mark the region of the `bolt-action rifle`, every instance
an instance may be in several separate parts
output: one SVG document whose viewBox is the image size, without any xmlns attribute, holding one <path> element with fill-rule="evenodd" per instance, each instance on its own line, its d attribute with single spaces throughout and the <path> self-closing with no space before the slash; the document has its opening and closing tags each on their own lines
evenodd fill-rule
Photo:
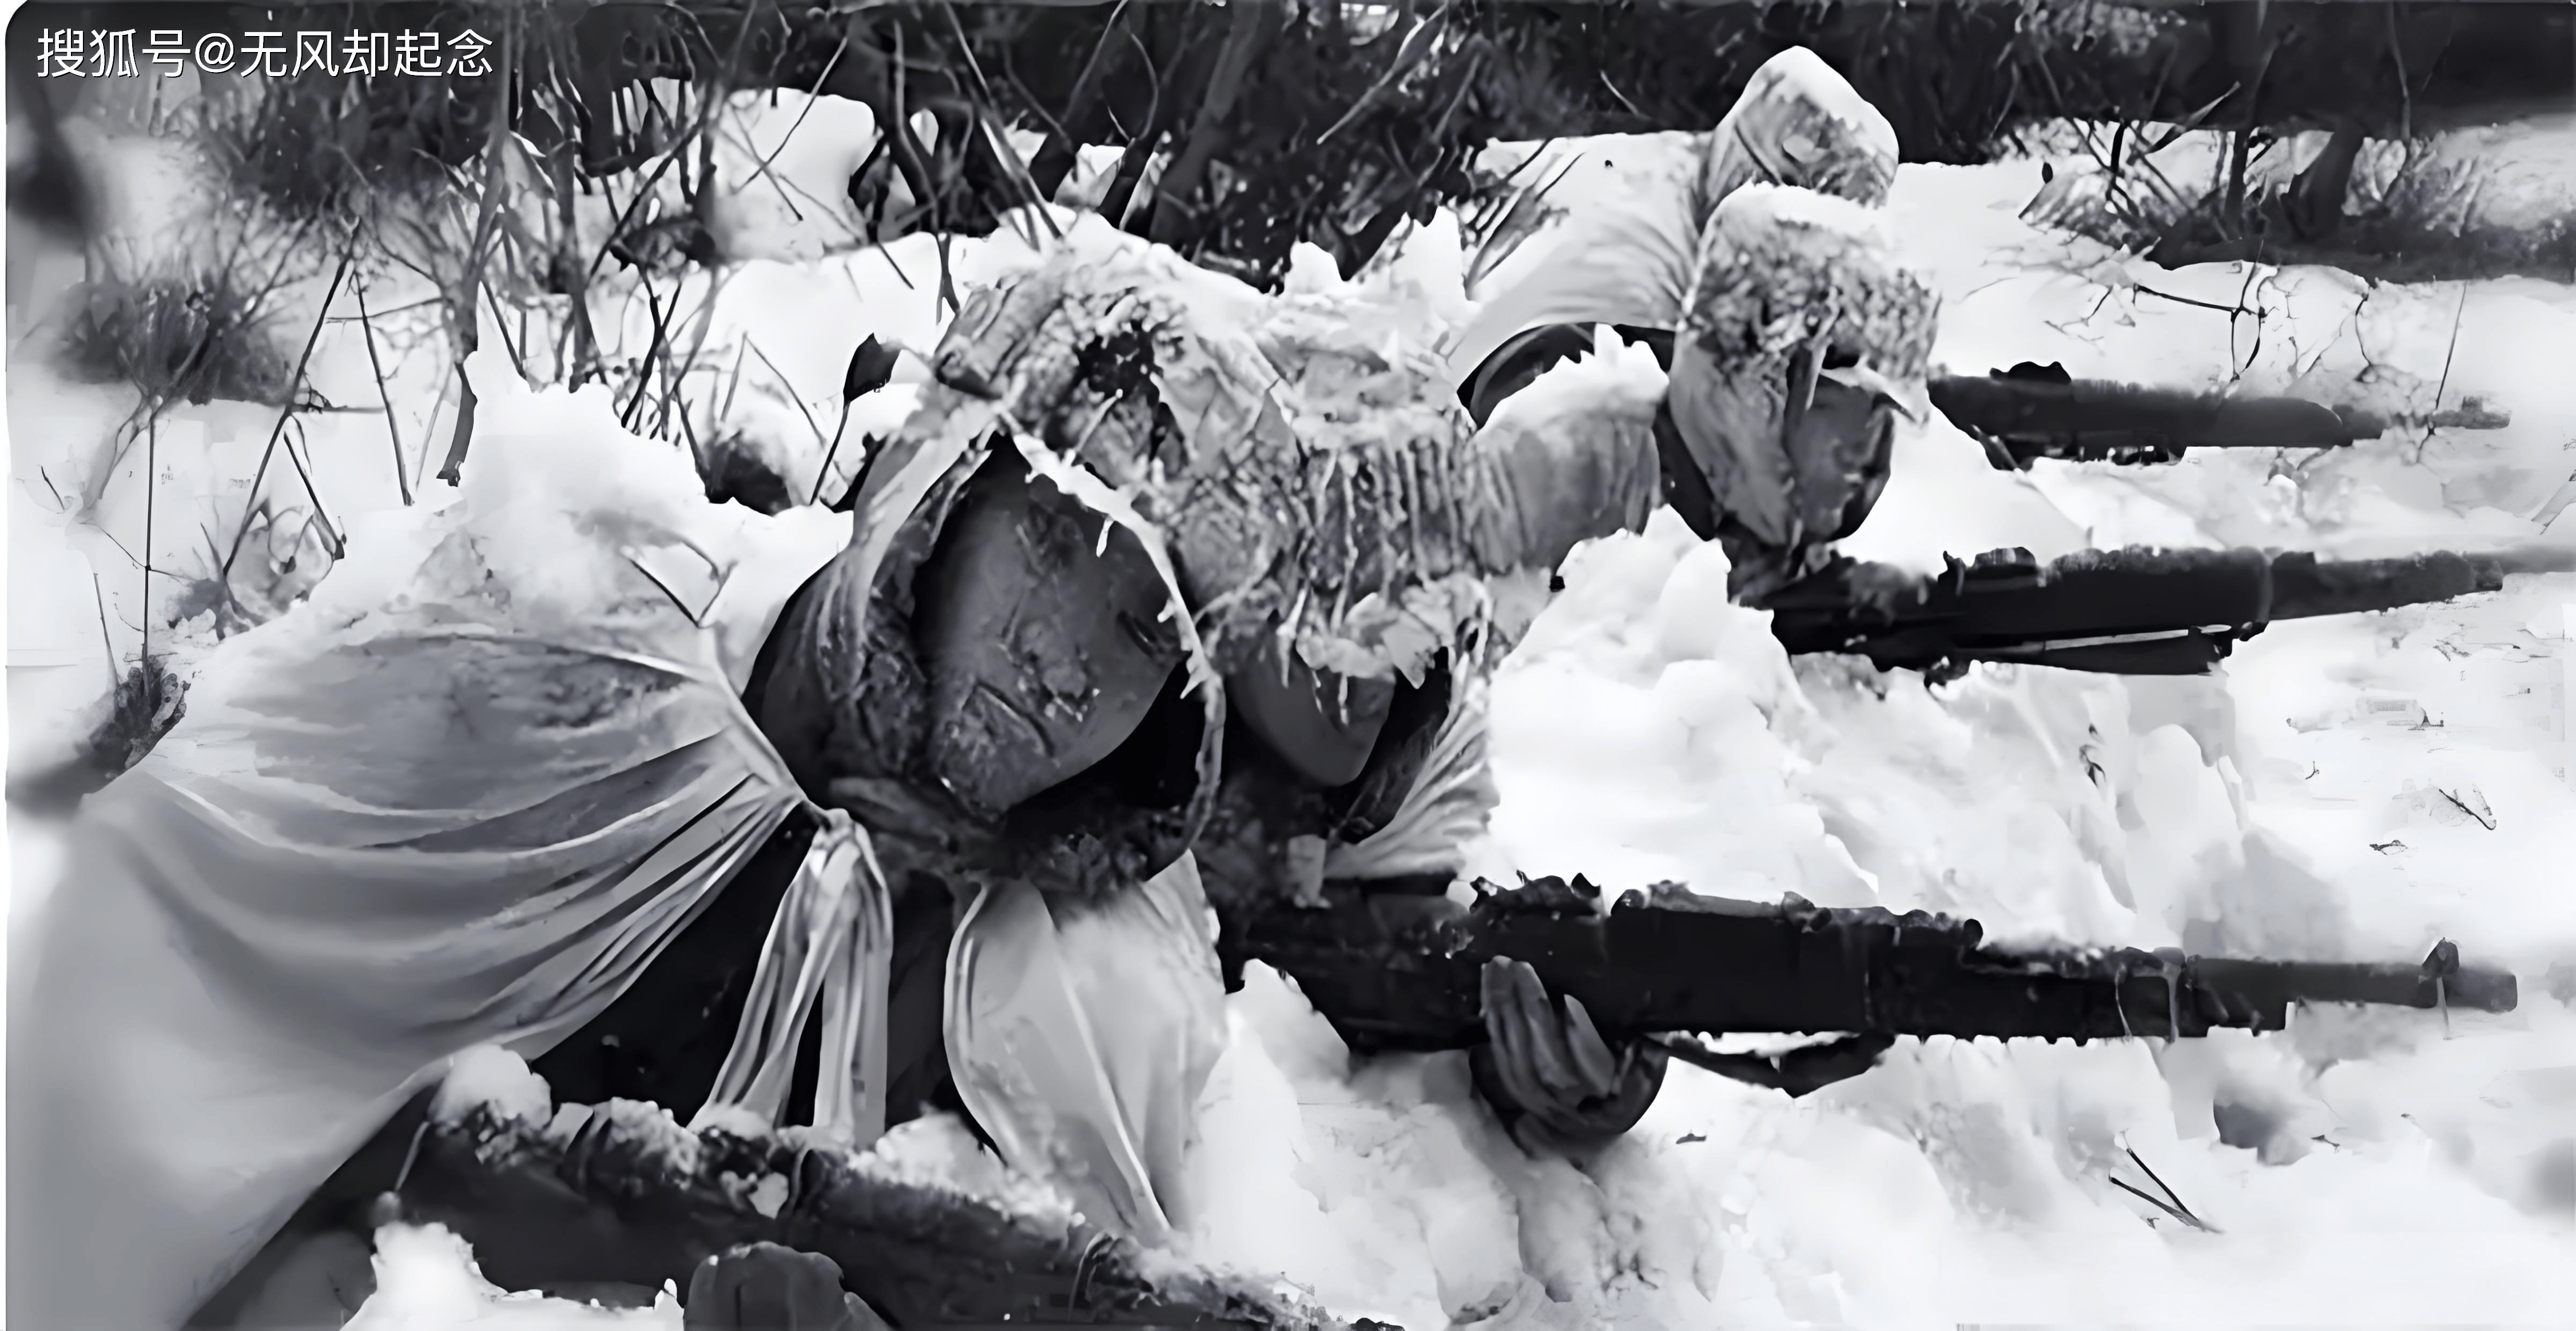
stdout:
<svg viewBox="0 0 2576 1331">
<path fill-rule="evenodd" d="M 2435 552 L 2394 559 L 2338 560 L 2253 549 L 2181 550 L 2146 548 L 2079 552 L 2043 565 L 2022 549 L 1991 552 L 1928 577 L 1839 557 L 1802 581 L 1760 597 L 1760 607 L 1772 611 L 1774 633 L 1791 654 L 1846 653 L 1867 656 L 1879 669 L 1920 669 L 1936 679 L 1954 677 L 1973 661 L 2014 662 L 2094 672 L 2149 675 L 2206 673 L 2240 643 L 2277 621 L 2387 610 L 2499 590 L 2509 575 L 2576 571 L 2576 548 L 2536 547 L 2499 553 Z"/>
<path fill-rule="evenodd" d="M 2281 1031 L 2296 1005 L 2351 1004 L 2506 1013 L 2517 1005 L 2514 975 L 2463 966 L 2455 945 L 2442 941 L 2420 965 L 2227 959 L 2123 948 L 2006 949 L 1987 946 L 1978 922 L 1929 913 L 1817 907 L 1791 895 L 1778 905 L 1704 897 L 1670 886 L 1626 893 L 1605 911 L 1592 884 L 1544 878 L 1504 891 L 1485 884 L 1472 907 L 1438 896 L 1374 894 L 1332 885 L 1321 908 L 1282 902 L 1255 909 L 1240 925 L 1241 950 L 1293 979 L 1354 1049 L 1427 1051 L 1470 1047 L 1484 1039 L 1479 973 L 1499 956 L 1528 963 L 1552 993 L 1576 997 L 1605 1038 L 1652 1038 L 1686 1060 L 1798 1094 L 1862 1070 L 1897 1037 L 2096 1039 L 2203 1037 L 2216 1028 Z M 1815 1047 L 1775 1060 L 1713 1053 L 1693 1037 L 1734 1034 L 1841 1035 L 1845 1043 Z"/>
<path fill-rule="evenodd" d="M 2336 449 L 2401 428 L 2498 429 L 2510 425 L 2510 417 L 2472 396 L 2459 408 L 2404 419 L 2290 397 L 2241 397 L 2073 378 L 2060 366 L 2023 364 L 1982 377 L 1941 376 L 1928 383 L 1930 402 L 1955 425 L 1983 445 L 1992 464 L 2000 470 L 2028 470 L 2038 458 L 2150 466 L 2177 461 L 2194 448 Z"/>
<path fill-rule="evenodd" d="M 2060 365 L 2024 363 L 1982 376 L 1937 375 L 1927 383 L 1927 398 L 1951 423 L 1982 445 L 1991 464 L 2001 470 L 2027 470 L 2040 458 L 2142 465 L 2170 464 L 2196 448 L 2334 450 L 2399 429 L 2501 429 L 2511 418 L 2474 395 L 2457 408 L 2410 416 L 2389 415 L 2284 396 L 2249 397 L 2074 378 Z M 1527 331 L 1506 343 L 1460 386 L 1461 398 L 1479 424 L 1503 401 L 1555 364 L 1591 354 L 1592 329 L 1578 325 L 1551 325 Z M 1617 327 L 1627 342 L 1646 344 L 1669 371 L 1674 336 L 1671 330 Z"/>
<path fill-rule="evenodd" d="M 1475 905 L 1328 885 L 1321 908 L 1282 899 L 1251 907 L 1230 929 L 1244 953 L 1290 976 L 1356 1051 L 1463 1049 L 1483 1041 L 1480 969 L 1497 956 L 1528 962 L 1551 992 L 1580 999 L 1605 1037 L 1651 1039 L 1686 1061 L 1796 1095 L 1864 1071 L 1900 1036 L 2074 1039 L 2201 1036 L 2222 1027 L 2278 1031 L 2297 1004 L 2351 1003 L 2499 1012 L 2516 1006 L 2514 976 L 2466 967 L 2447 941 L 2418 966 L 2241 960 L 2123 949 L 1989 948 L 1976 922 L 1928 914 L 1718 900 L 1671 888 L 1626 894 L 1606 912 L 1589 883 L 1549 878 L 1485 894 Z M 898 1326 L 972 1328 L 1071 1324 L 1324 1331 L 1341 1323 L 1248 1279 L 1151 1260 L 1073 1217 L 1027 1214 L 786 1137 L 746 1140 L 717 1129 L 691 1134 L 649 1107 L 618 1102 L 550 1120 L 485 1106 L 422 1124 L 406 1164 L 399 1205 L 412 1220 L 443 1223 L 474 1243 L 490 1278 L 515 1288 L 535 1282 L 510 1268 L 528 1253 L 649 1289 L 734 1244 L 766 1239 L 834 1258 L 848 1287 Z M 1696 1037 L 1732 1033 L 1840 1034 L 1844 1040 L 1772 1058 L 1716 1053 Z"/>
</svg>

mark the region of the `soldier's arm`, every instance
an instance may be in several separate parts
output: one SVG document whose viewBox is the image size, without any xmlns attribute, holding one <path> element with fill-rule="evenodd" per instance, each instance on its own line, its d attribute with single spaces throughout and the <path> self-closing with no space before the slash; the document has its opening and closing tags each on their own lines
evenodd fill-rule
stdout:
<svg viewBox="0 0 2576 1331">
<path fill-rule="evenodd" d="M 1238 718 L 1266 753 L 1229 752 L 1231 809 L 1256 823 L 1281 822 L 1251 834 L 1255 858 L 1286 859 L 1281 843 L 1331 832 L 1364 835 L 1396 812 L 1390 805 L 1417 782 L 1441 714 L 1456 703 L 1444 672 L 1436 672 L 1421 691 L 1386 687 L 1388 702 L 1373 707 L 1362 729 L 1332 706 L 1339 684 L 1331 675 L 1290 676 L 1291 690 L 1274 673 L 1247 679 L 1245 692 L 1228 692 Z M 1668 1062 L 1661 1047 L 1640 1041 L 1613 1046 L 1602 1038 L 1577 1003 L 1554 1001 L 1527 964 L 1498 959 L 1484 975 L 1481 997 L 1490 1039 L 1471 1053 L 1474 1086 L 1527 1149 L 1570 1154 L 1606 1144 L 1632 1129 L 1658 1094 Z M 1211 845 L 1201 859 L 1221 914 L 1247 893 L 1286 891 L 1294 870 L 1286 864 L 1247 862 L 1243 844 Z M 1362 890 L 1404 893 L 1437 892 L 1444 884 L 1403 879 L 1361 883 Z M 1256 712 L 1244 694 L 1262 683 L 1270 686 L 1266 712 Z M 1287 790 L 1301 779 L 1322 785 L 1328 776 L 1340 778 L 1332 789 Z M 1304 753 L 1292 756 L 1272 735 L 1284 729 Z M 1231 930 L 1221 930 L 1221 948 L 1233 942 Z M 1227 957 L 1230 975 L 1245 958 Z"/>
</svg>

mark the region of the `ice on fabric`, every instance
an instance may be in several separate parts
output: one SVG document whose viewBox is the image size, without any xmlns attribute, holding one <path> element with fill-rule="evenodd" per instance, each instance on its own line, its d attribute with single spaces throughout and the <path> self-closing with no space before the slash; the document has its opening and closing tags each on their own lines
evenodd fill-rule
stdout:
<svg viewBox="0 0 2576 1331">
<path fill-rule="evenodd" d="M 1034 468 L 1102 512 L 1169 542 L 1171 567 L 1219 673 L 1239 668 L 1278 639 L 1310 666 L 1355 678 L 1419 680 L 1433 657 L 1475 631 L 1492 613 L 1490 578 L 1552 563 L 1583 534 L 1641 522 L 1656 493 L 1649 434 L 1657 376 L 1626 353 L 1572 373 L 1530 410 L 1556 417 L 1554 437 L 1520 414 L 1480 433 L 1458 404 L 1454 384 L 1423 336 L 1455 291 L 1397 260 L 1348 284 L 1311 276 L 1276 300 L 1091 220 L 1014 281 L 972 296 L 935 356 L 943 383 L 927 392 L 906 436 L 972 434 L 979 415 L 1005 421 Z M 1149 345 L 1152 383 L 1178 439 L 1161 439 L 1134 401 L 1094 378 L 1101 351 L 1127 356 Z M 1424 254 L 1450 254 L 1435 231 Z"/>
<path fill-rule="evenodd" d="M 49 1148 L 13 1157 L 13 1200 L 49 1218 L 13 1236 L 21 1305 L 35 1322 L 173 1327 L 413 1091 L 478 1044 L 539 1053 L 604 1010 L 803 798 L 736 700 L 718 637 L 637 556 L 674 550 L 715 562 L 733 530 L 705 504 L 684 458 L 613 429 L 606 390 L 533 394 L 488 355 L 469 366 L 488 404 L 462 498 L 440 511 L 394 514 L 353 534 L 351 555 L 304 605 L 212 652 L 191 689 L 187 715 L 143 763 L 86 803 L 71 833 L 70 892 L 51 899 L 11 1041 L 22 1088 L 21 1135 Z"/>
</svg>

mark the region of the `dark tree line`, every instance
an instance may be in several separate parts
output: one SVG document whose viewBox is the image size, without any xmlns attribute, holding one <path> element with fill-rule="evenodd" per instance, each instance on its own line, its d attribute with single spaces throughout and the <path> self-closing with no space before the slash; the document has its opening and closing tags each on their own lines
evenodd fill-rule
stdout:
<svg viewBox="0 0 2576 1331">
<path fill-rule="evenodd" d="M 897 129 L 876 168 L 932 207 L 925 224 L 970 232 L 1062 181 L 1080 147 L 1122 150 L 1104 209 L 1121 224 L 1258 283 L 1275 279 L 1293 242 L 1312 239 L 1356 267 L 1406 218 L 1475 193 L 1474 152 L 1488 141 L 1711 126 L 1760 62 L 1793 44 L 1812 47 L 1891 117 L 1908 160 L 1978 162 L 2032 123 L 2063 117 L 2286 132 L 2319 127 L 2385 138 L 2576 104 L 2576 10 L 2558 4 L 2274 0 L 2269 4 L 2158 0 L 1941 0 L 1831 4 L 1814 0 L 1401 0 L 1374 7 L 1300 0 L 1081 0 L 1012 4 L 898 3 L 859 8 L 753 0 L 560 1 L 384 0 L 284 8 L 220 4 L 27 4 L 9 26 L 13 75 L 32 72 L 37 30 L 48 26 L 477 31 L 507 38 L 511 77 L 452 83 L 375 78 L 331 125 L 281 126 L 264 149 L 290 177 L 329 148 L 385 180 L 406 160 L 460 165 L 482 149 L 496 107 L 535 142 L 561 146 L 592 174 L 629 167 L 663 149 L 675 130 L 623 110 L 615 91 L 655 76 L 721 87 L 816 90 L 865 102 Z M 984 125 L 1041 130 L 1045 145 L 1025 162 Z M 922 110 L 940 127 L 927 144 L 903 127 Z"/>
</svg>

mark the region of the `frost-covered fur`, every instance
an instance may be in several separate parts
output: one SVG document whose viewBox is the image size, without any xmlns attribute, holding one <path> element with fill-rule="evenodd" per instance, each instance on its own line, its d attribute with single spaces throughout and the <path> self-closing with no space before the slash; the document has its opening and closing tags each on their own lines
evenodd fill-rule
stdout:
<svg viewBox="0 0 2576 1331">
<path fill-rule="evenodd" d="M 1629 356 L 1609 356 L 1558 379 L 1536 403 L 1479 433 L 1467 418 L 1439 356 L 1378 293 L 1326 289 L 1275 301 L 1105 226 L 1077 227 L 1043 266 L 970 302 L 935 358 L 947 383 L 999 399 L 1003 420 L 1070 456 L 1114 489 L 1170 541 L 1172 560 L 1220 672 L 1239 668 L 1272 636 L 1287 639 L 1310 665 L 1359 678 L 1415 677 L 1485 616 L 1485 577 L 1557 558 L 1578 539 L 1639 524 L 1655 499 L 1649 430 L 1661 376 Z"/>
<path fill-rule="evenodd" d="M 1782 549 L 1833 531 L 1848 502 L 1877 468 L 1865 439 L 1840 440 L 1836 449 L 1802 456 L 1790 452 L 1781 433 L 1790 408 L 1792 359 L 1803 349 L 1817 357 L 1821 376 L 1883 394 L 1918 414 L 1937 320 L 1938 301 L 1923 278 L 1902 262 L 1881 213 L 1838 198 L 1776 185 L 1749 185 L 1721 202 L 1703 236 L 1697 277 L 1674 354 L 1671 401 L 1674 423 L 1706 468 L 1719 501 L 1760 539 Z"/>
<path fill-rule="evenodd" d="M 1875 207 L 1883 202 L 1894 181 L 1898 157 L 1898 140 L 1888 119 L 1810 50 L 1799 46 L 1779 53 L 1757 70 L 1738 101 L 1713 132 L 1693 203 L 1694 216 L 1703 226 L 1717 205 L 1743 186 L 1758 183 L 1794 185 Z"/>
</svg>

